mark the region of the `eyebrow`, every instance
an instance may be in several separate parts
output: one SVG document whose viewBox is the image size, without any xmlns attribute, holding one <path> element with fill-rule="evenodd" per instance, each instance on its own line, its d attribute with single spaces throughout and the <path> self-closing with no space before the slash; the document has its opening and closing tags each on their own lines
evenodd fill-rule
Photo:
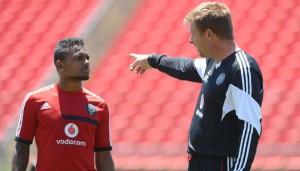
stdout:
<svg viewBox="0 0 300 171">
<path fill-rule="evenodd" d="M 87 53 L 80 51 L 79 52 L 75 52 L 74 54 L 75 56 L 78 55 L 83 54 L 87 54 Z"/>
<path fill-rule="evenodd" d="M 84 54 L 88 55 L 87 50 L 85 49 L 76 49 L 74 53 L 73 52 L 74 56 L 76 56 L 82 54 Z"/>
</svg>

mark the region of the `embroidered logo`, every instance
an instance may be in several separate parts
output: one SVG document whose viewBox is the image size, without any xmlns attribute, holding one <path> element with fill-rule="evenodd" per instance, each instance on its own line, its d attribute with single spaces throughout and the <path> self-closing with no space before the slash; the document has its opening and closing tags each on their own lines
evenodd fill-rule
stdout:
<svg viewBox="0 0 300 171">
<path fill-rule="evenodd" d="M 95 115 L 97 112 L 96 107 L 94 105 L 90 104 L 86 104 L 85 108 L 87 113 L 91 115 Z"/>
<path fill-rule="evenodd" d="M 40 108 L 40 110 L 50 109 L 51 107 L 46 101 Z"/>
<path fill-rule="evenodd" d="M 72 123 L 70 123 L 66 125 L 64 131 L 67 136 L 71 138 L 73 138 L 77 136 L 79 131 L 79 130 L 76 124 Z"/>
<path fill-rule="evenodd" d="M 223 73 L 221 73 L 218 77 L 216 81 L 217 86 L 218 85 L 221 85 L 225 79 L 225 74 Z"/>
</svg>

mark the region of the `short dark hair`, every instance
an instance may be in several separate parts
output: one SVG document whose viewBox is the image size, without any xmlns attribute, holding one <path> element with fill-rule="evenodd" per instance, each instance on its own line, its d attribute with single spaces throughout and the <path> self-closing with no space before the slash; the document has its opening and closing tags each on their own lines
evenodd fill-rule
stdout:
<svg viewBox="0 0 300 171">
<path fill-rule="evenodd" d="M 68 37 L 70 38 L 65 38 L 59 41 L 56 46 L 54 50 L 54 64 L 56 65 L 57 60 L 64 60 L 66 55 L 68 55 L 70 52 L 71 48 L 77 45 L 78 46 L 84 46 L 84 42 L 82 38 L 72 37 Z"/>
<path fill-rule="evenodd" d="M 207 29 L 211 29 L 218 37 L 225 39 L 233 40 L 234 39 L 233 32 L 233 28 L 230 9 L 224 3 L 212 2 L 204 2 L 199 5 L 195 8 L 185 17 L 184 21 L 185 23 L 194 22 L 196 25 L 201 34 Z"/>
</svg>

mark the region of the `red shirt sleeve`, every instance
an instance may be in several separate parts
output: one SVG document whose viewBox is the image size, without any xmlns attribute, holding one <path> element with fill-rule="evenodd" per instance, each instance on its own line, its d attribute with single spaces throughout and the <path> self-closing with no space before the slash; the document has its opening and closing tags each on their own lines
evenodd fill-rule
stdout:
<svg viewBox="0 0 300 171">
<path fill-rule="evenodd" d="M 30 144 L 32 143 L 36 127 L 36 120 L 37 122 L 36 113 L 36 109 L 35 100 L 30 92 L 29 94 L 27 94 L 22 104 L 22 105 L 19 118 L 18 127 L 17 127 L 15 140 L 19 142 Z"/>
<path fill-rule="evenodd" d="M 112 146 L 110 133 L 109 124 L 109 112 L 108 107 L 105 102 L 100 107 L 100 113 L 99 118 L 100 116 L 100 122 L 97 129 L 96 133 L 95 142 L 95 151 L 101 151 L 112 150 Z"/>
</svg>

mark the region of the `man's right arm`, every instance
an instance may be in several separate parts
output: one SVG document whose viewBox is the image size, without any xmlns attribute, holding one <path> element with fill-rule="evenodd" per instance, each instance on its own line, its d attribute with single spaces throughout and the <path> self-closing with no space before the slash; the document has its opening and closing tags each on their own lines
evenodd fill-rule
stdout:
<svg viewBox="0 0 300 171">
<path fill-rule="evenodd" d="M 135 69 L 137 74 L 142 74 L 147 70 L 153 68 L 155 68 L 162 72 L 163 72 L 175 78 L 182 80 L 186 80 L 196 82 L 202 82 L 202 79 L 197 70 L 194 59 L 178 57 L 169 57 L 165 55 L 152 54 L 152 55 L 130 54 L 130 56 L 136 58 L 136 60 L 130 65 L 130 69 L 131 71 Z"/>
<path fill-rule="evenodd" d="M 12 171 L 26 171 L 28 164 L 29 161 L 30 145 L 28 144 L 17 142 L 16 143 L 15 150 L 13 155 L 12 164 Z"/>
<path fill-rule="evenodd" d="M 202 80 L 198 73 L 196 68 L 194 59 L 181 57 L 170 57 L 165 55 L 153 54 L 149 56 L 148 61 L 150 65 L 154 68 L 158 69 L 158 70 L 167 74 L 175 78 L 182 80 L 186 80 L 194 82 L 202 82 Z"/>
</svg>

